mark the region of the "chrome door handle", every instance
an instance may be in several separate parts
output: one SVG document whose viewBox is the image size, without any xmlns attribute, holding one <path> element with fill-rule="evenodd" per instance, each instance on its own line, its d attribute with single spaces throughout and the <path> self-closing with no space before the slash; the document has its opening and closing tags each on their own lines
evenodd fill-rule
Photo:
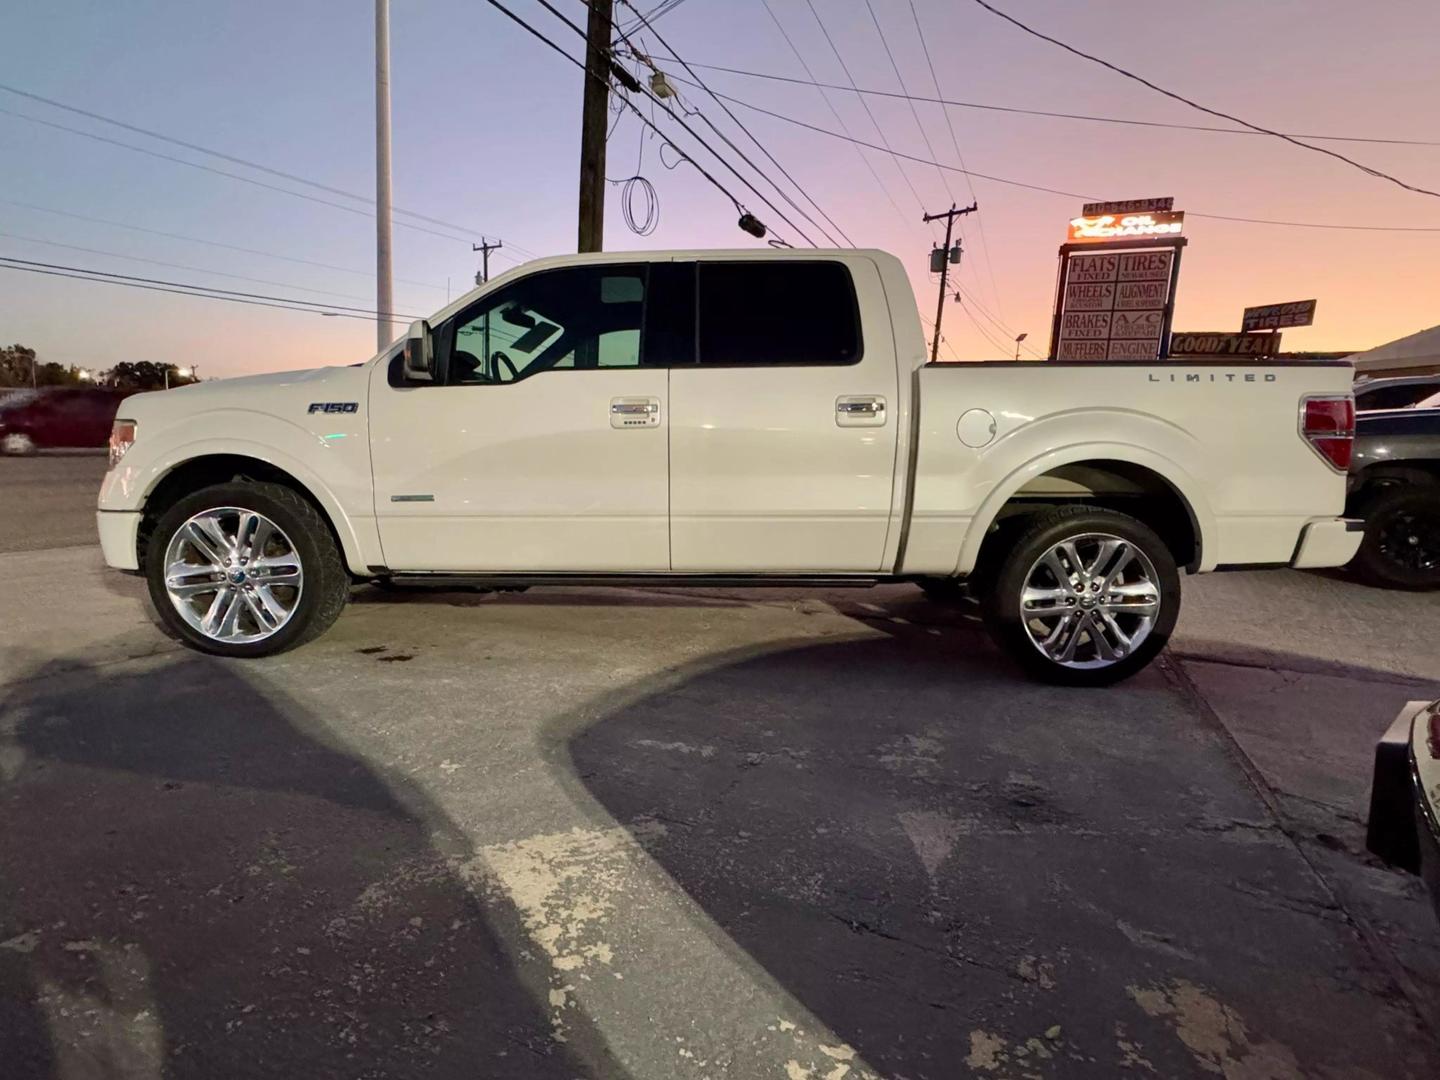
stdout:
<svg viewBox="0 0 1440 1080">
<path fill-rule="evenodd" d="M 648 397 L 611 398 L 610 407 L 610 426 L 617 429 L 634 428 L 652 428 L 660 425 L 660 402 L 658 398 Z"/>
<path fill-rule="evenodd" d="M 883 397 L 871 395 L 840 396 L 836 401 L 836 421 L 838 426 L 882 426 L 885 422 L 886 401 Z"/>
</svg>

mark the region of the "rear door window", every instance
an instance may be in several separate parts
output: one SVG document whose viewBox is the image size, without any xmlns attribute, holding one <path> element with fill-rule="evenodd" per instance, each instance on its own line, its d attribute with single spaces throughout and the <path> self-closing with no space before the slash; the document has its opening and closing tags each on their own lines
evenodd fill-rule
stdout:
<svg viewBox="0 0 1440 1080">
<path fill-rule="evenodd" d="M 855 291 L 848 269 L 840 262 L 769 260 L 752 262 L 702 262 L 698 264 L 698 362 L 703 366 L 840 366 L 858 363 L 863 352 Z"/>
</svg>

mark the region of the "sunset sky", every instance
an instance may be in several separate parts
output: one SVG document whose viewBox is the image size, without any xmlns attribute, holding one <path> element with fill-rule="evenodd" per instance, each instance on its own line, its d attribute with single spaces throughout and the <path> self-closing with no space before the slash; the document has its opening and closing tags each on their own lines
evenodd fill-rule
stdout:
<svg viewBox="0 0 1440 1080">
<path fill-rule="evenodd" d="M 1175 329 L 1236 330 L 1243 306 L 1318 297 L 1316 326 L 1284 333 L 1286 349 L 1364 349 L 1440 322 L 1440 199 L 1408 192 L 1335 161 L 1266 137 L 1120 126 L 953 107 L 949 114 L 967 167 L 978 172 L 1103 199 L 1169 195 L 1189 214 Z M 0 42 L 0 82 L 358 194 L 373 193 L 373 9 L 369 0 L 251 0 L 245 4 L 48 0 L 7 12 Z M 362 205 L 0 91 L 0 253 L 26 259 L 373 308 L 373 223 Z M 1196 3 L 994 1 L 1019 19 L 1197 100 L 1287 133 L 1440 141 L 1440 5 L 1431 0 L 1212 0 Z M 480 0 L 394 0 L 392 17 L 395 205 L 505 240 L 495 271 L 531 255 L 574 251 L 581 74 Z M 1008 355 L 1015 333 L 1043 352 L 1048 336 L 1058 245 L 1081 200 L 954 174 L 891 158 L 736 107 L 739 116 L 858 246 L 885 248 L 906 260 L 927 320 L 937 297 L 926 268 L 933 234 L 920 215 L 977 197 L 959 282 L 983 310 L 946 302 L 944 357 L 978 360 Z M 101 369 L 123 359 L 198 364 L 203 377 L 365 360 L 373 351 L 373 324 L 0 270 L 0 343 L 29 343 L 46 359 Z M 968 0 L 914 0 L 945 97 L 979 103 L 1192 124 L 1220 123 L 1021 32 Z M 608 192 L 607 249 L 753 246 L 723 195 L 646 138 L 641 169 L 658 190 L 660 227 L 644 239 L 625 229 L 617 187 Z M 688 61 L 802 77 L 804 71 L 760 0 L 687 0 L 656 26 Z M 426 315 L 472 284 L 477 262 L 469 241 L 397 227 L 395 242 L 396 308 Z M 858 85 L 893 91 L 900 86 L 863 0 L 812 0 Z M 819 90 L 701 69 L 712 88 L 825 128 L 839 127 Z M 1324 145 L 1420 186 L 1440 190 L 1440 147 L 1327 141 Z M 908 0 L 871 0 L 910 93 L 935 94 Z M 768 0 L 817 79 L 847 82 L 806 0 Z M 893 149 L 925 158 L 931 153 L 905 101 L 868 99 Z M 324 205 L 37 124 L 14 113 L 102 135 L 352 208 Z M 1321 223 L 1432 227 L 1433 232 L 1368 232 L 1242 224 L 1192 216 L 1197 213 Z M 641 149 L 639 122 L 625 116 L 610 139 L 610 177 L 632 175 Z M 577 57 L 581 39 L 533 0 L 505 2 Z M 779 235 L 801 242 L 762 202 L 696 148 L 693 153 Z M 939 160 L 958 163 L 940 107 L 915 106 Z M 856 138 L 881 141 L 853 93 L 828 94 Z M 761 162 L 713 101 L 684 87 L 686 98 Z M 583 3 L 557 0 L 561 9 L 583 24 Z"/>
</svg>

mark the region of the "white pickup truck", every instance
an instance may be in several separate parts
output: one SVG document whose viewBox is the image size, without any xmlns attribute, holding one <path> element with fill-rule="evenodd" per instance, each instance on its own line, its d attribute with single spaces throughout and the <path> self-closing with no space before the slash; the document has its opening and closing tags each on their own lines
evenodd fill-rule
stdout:
<svg viewBox="0 0 1440 1080">
<path fill-rule="evenodd" d="M 179 638 L 210 654 L 251 657 L 276 653 L 319 635 L 338 617 L 355 582 L 464 581 L 474 584 L 856 585 L 905 580 L 944 600 L 965 588 L 979 601 L 994 636 L 1029 672 L 1055 681 L 1096 686 L 1131 675 L 1155 656 L 1177 623 L 1180 569 L 1340 566 L 1354 555 L 1362 533 L 1341 515 L 1354 425 L 1350 367 L 1343 363 L 928 363 L 915 301 L 900 261 L 877 250 L 661 252 L 556 257 L 524 265 L 459 299 L 366 363 L 213 382 L 127 399 L 115 427 L 96 519 L 108 565 L 145 574 L 158 613 Z"/>
</svg>

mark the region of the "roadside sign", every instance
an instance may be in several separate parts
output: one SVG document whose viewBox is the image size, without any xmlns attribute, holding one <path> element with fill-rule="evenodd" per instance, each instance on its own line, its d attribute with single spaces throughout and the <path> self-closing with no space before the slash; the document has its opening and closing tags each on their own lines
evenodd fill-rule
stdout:
<svg viewBox="0 0 1440 1080">
<path fill-rule="evenodd" d="M 1074 218 L 1069 222 L 1068 243 L 1090 243 L 1124 239 L 1174 237 L 1182 233 L 1184 211 L 1155 211 L 1124 214 L 1105 213 Z"/>
<path fill-rule="evenodd" d="M 1173 197 L 1158 197 L 1152 198 L 1083 203 L 1082 214 L 1087 217 L 1105 214 L 1130 214 L 1173 210 Z"/>
<path fill-rule="evenodd" d="M 1061 249 L 1061 286 L 1055 333 L 1054 359 L 1075 361 L 1156 360 L 1160 355 L 1171 312 L 1171 292 L 1178 267 L 1178 246 L 1185 242 L 1177 239 L 1162 242 L 1165 247 L 1148 247 L 1132 239 L 1105 251 Z"/>
<path fill-rule="evenodd" d="M 1244 308 L 1241 328 L 1244 332 L 1313 325 L 1317 300 L 1311 299 L 1301 301 Z"/>
<path fill-rule="evenodd" d="M 1279 348 L 1281 336 L 1278 332 L 1175 332 L 1170 339 L 1169 357 L 1198 356 L 1233 356 L 1268 357 L 1274 355 Z"/>
</svg>

